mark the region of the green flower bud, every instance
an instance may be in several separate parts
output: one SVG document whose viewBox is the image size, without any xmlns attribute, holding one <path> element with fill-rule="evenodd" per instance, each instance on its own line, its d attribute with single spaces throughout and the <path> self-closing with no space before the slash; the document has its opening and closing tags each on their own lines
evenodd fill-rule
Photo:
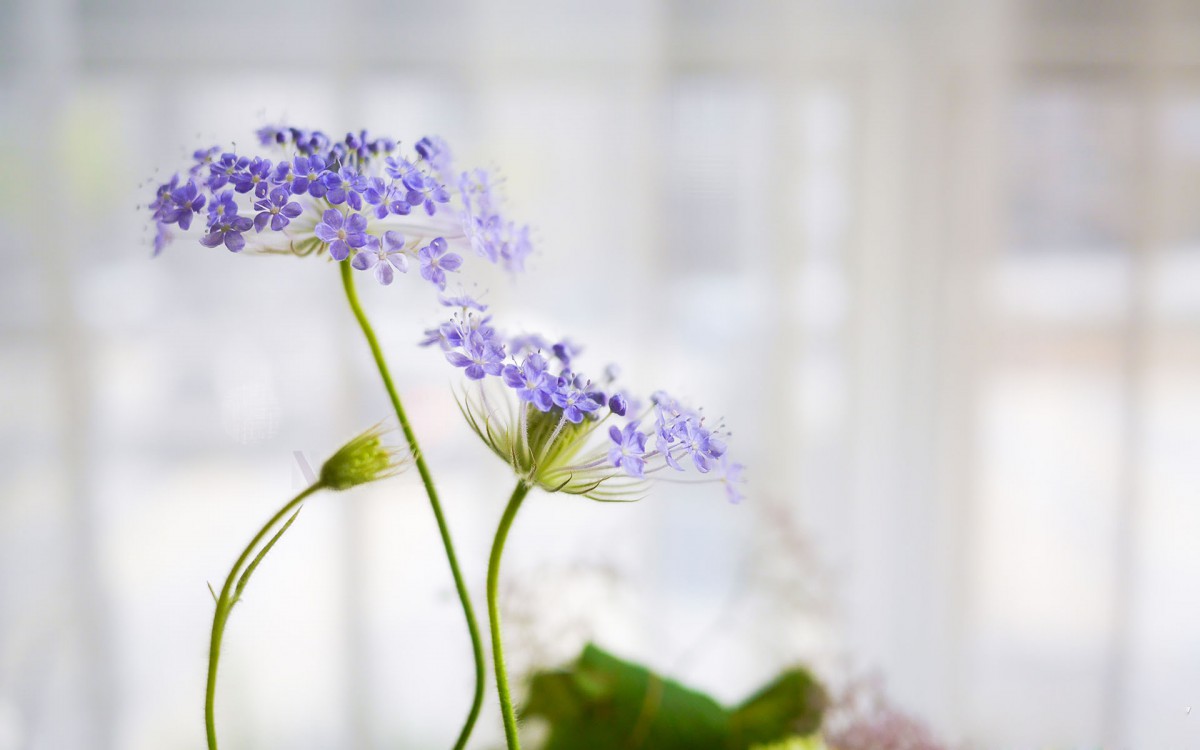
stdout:
<svg viewBox="0 0 1200 750">
<path fill-rule="evenodd" d="M 396 475 L 402 470 L 404 463 L 399 451 L 385 445 L 381 437 L 387 431 L 379 424 L 349 441 L 324 463 L 321 469 L 319 483 L 326 488 L 339 491 Z"/>
</svg>

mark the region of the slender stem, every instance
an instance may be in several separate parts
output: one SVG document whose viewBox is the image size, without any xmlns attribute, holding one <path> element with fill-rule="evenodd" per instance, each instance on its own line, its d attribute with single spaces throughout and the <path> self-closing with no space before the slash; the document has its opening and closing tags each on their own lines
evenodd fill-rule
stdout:
<svg viewBox="0 0 1200 750">
<path fill-rule="evenodd" d="M 484 693 L 485 665 L 482 641 L 467 588 L 460 570 L 450 533 L 428 468 L 393 382 L 377 338 L 360 304 L 355 288 L 350 263 L 346 261 L 340 263 L 343 284 L 348 302 L 368 344 L 425 488 L 436 520 L 471 639 L 475 664 L 475 684 L 473 701 L 467 717 L 454 746 L 454 750 L 463 750 L 480 713 Z"/>
<path fill-rule="evenodd" d="M 214 709 L 217 674 L 221 643 L 225 626 L 230 612 L 237 600 L 231 596 L 240 573 L 253 552 L 268 533 L 275 526 L 307 498 L 321 488 L 319 481 L 304 490 L 282 507 L 262 528 L 247 546 L 232 568 L 217 599 L 212 628 L 208 669 L 205 708 L 206 731 L 209 750 L 217 750 Z"/>
<path fill-rule="evenodd" d="M 500 619 L 497 601 L 497 587 L 502 554 L 510 527 L 529 489 L 529 485 L 522 481 L 518 481 L 502 517 L 496 533 L 489 561 L 487 580 L 487 598 L 497 686 L 504 724 L 508 750 L 520 750 L 520 746 L 515 715 L 512 704 L 504 660 L 500 626 Z"/>
</svg>

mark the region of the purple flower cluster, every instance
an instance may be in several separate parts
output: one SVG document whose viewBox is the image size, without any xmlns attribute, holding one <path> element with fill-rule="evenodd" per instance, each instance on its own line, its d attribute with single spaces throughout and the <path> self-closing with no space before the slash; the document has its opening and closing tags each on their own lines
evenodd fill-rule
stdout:
<svg viewBox="0 0 1200 750">
<path fill-rule="evenodd" d="M 422 279 L 443 290 L 449 273 L 457 272 L 462 264 L 462 251 L 469 249 L 510 270 L 521 270 L 531 250 L 528 227 L 507 220 L 484 172 L 478 169 L 455 174 L 451 151 L 440 137 L 422 137 L 406 152 L 391 138 L 373 138 L 363 130 L 336 141 L 322 132 L 290 127 L 263 127 L 257 133 L 259 143 L 275 152 L 267 155 L 245 155 L 215 146 L 195 151 L 190 169 L 159 186 L 150 208 L 155 224 L 155 256 L 172 238 L 171 226 L 187 232 L 196 216 L 207 207 L 201 244 L 212 248 L 222 244 L 231 251 L 289 252 L 302 255 L 326 253 L 339 263 L 349 258 L 355 270 L 372 271 L 380 284 L 391 284 L 396 272 L 406 273 L 411 261 L 418 266 Z"/>
<path fill-rule="evenodd" d="M 872 716 L 864 716 L 852 724 L 830 734 L 829 741 L 832 746 L 842 750 L 946 750 L 945 746 L 936 740 L 924 724 L 894 709 L 887 708 Z"/>
<path fill-rule="evenodd" d="M 887 697 L 878 678 L 867 678 L 851 682 L 843 692 L 835 697 L 825 720 L 823 730 L 830 746 L 843 750 L 945 750 L 948 746 L 938 740 L 923 722 L 896 708 Z"/>
<path fill-rule="evenodd" d="M 451 151 L 441 138 L 423 137 L 404 150 L 398 141 L 358 131 L 336 140 L 321 132 L 291 127 L 265 127 L 257 131 L 258 141 L 269 153 L 245 154 L 215 146 L 194 151 L 190 168 L 158 186 L 150 208 L 155 224 L 155 256 L 178 234 L 203 223 L 200 244 L 229 250 L 321 255 L 372 275 L 384 286 L 413 266 L 423 280 L 444 293 L 451 278 L 461 270 L 467 249 L 510 271 L 522 270 L 532 251 L 530 227 L 508 219 L 503 210 L 498 181 L 487 169 L 456 169 Z M 731 499 L 740 500 L 741 465 L 728 459 L 723 428 L 664 392 L 655 394 L 643 404 L 614 386 L 616 370 L 610 367 L 598 382 L 587 377 L 574 366 L 581 349 L 569 340 L 551 341 L 535 334 L 503 338 L 484 314 L 486 307 L 466 294 L 439 297 L 443 305 L 459 308 L 460 314 L 428 333 L 424 343 L 440 345 L 448 361 L 484 394 L 486 388 L 500 391 L 515 405 L 509 431 L 493 430 L 494 410 L 484 403 L 477 409 L 463 408 L 479 434 L 524 477 L 547 488 L 603 499 L 629 499 L 619 488 L 631 486 L 664 471 L 695 471 L 705 480 L 723 482 Z"/>
<path fill-rule="evenodd" d="M 505 218 L 501 212 L 495 184 L 487 170 L 477 169 L 470 172 L 463 172 L 459 180 L 459 191 L 463 206 L 462 222 L 467 236 L 478 255 L 486 257 L 493 263 L 502 263 L 505 268 L 514 271 L 523 270 L 525 259 L 533 252 L 528 225 L 519 225 Z"/>
<path fill-rule="evenodd" d="M 645 407 L 614 386 L 615 368 L 610 367 L 601 382 L 594 382 L 573 368 L 572 363 L 580 348 L 567 341 L 551 342 L 538 335 L 505 338 L 492 326 L 490 317 L 469 312 L 474 301 L 464 297 L 461 314 L 427 332 L 425 344 L 439 344 L 451 365 L 463 369 L 468 380 L 479 381 L 483 401 L 487 401 L 484 381 L 492 381 L 517 401 L 518 424 L 513 424 L 505 446 L 492 445 L 501 456 L 514 457 L 521 453 L 563 457 L 563 463 L 539 466 L 538 455 L 528 455 L 518 468 L 529 473 L 530 480 L 559 490 L 570 484 L 590 496 L 597 485 L 617 477 L 642 481 L 665 469 L 682 472 L 690 468 L 724 484 L 730 500 L 739 501 L 742 466 L 729 460 L 722 427 L 711 427 L 702 414 L 663 392 L 654 393 Z M 530 432 L 533 421 L 554 426 L 549 445 L 531 446 Z M 602 422 L 624 420 L 624 424 L 610 424 L 601 445 L 582 445 Z M 494 444 L 493 430 L 489 427 L 485 440 Z M 555 441 L 579 444 L 559 447 Z M 496 410 L 483 408 L 488 415 Z"/>
</svg>

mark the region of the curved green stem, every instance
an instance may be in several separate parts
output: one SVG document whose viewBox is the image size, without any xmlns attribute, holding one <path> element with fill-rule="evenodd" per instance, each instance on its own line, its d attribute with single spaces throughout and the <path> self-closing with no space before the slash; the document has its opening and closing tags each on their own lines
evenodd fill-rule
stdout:
<svg viewBox="0 0 1200 750">
<path fill-rule="evenodd" d="M 508 750 L 520 750 L 518 731 L 509 688 L 503 653 L 497 597 L 497 588 L 501 558 L 510 527 L 529 489 L 528 485 L 523 481 L 518 481 L 502 517 L 495 536 L 489 562 L 487 580 L 487 598 L 497 686 L 504 724 Z"/>
<path fill-rule="evenodd" d="M 343 285 L 348 302 L 368 344 L 425 488 L 437 523 L 458 595 L 462 606 L 473 648 L 476 674 L 473 702 L 465 723 L 454 746 L 454 750 L 463 750 L 480 713 L 483 698 L 485 673 L 483 646 L 470 598 L 460 570 L 450 533 L 431 476 L 392 380 L 377 338 L 360 304 L 355 288 L 350 263 L 345 261 L 340 263 Z"/>
<path fill-rule="evenodd" d="M 247 581 L 262 558 L 291 522 L 291 520 L 271 539 L 250 564 L 239 578 L 240 573 L 254 551 L 270 531 L 286 516 L 298 507 L 303 501 L 323 486 L 318 482 L 304 490 L 282 507 L 255 536 L 234 564 L 216 601 L 211 637 L 206 691 L 205 714 L 207 740 L 209 750 L 217 750 L 214 709 L 217 673 L 221 643 L 226 622 L 233 607 L 237 602 Z"/>
</svg>

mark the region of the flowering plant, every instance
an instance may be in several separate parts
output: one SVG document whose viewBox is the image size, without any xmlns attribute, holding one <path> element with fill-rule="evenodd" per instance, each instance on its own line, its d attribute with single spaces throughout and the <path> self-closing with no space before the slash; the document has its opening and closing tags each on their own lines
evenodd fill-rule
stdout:
<svg viewBox="0 0 1200 750">
<path fill-rule="evenodd" d="M 481 709 L 485 671 L 482 641 L 437 491 L 377 339 L 355 289 L 355 272 L 368 273 L 383 286 L 415 267 L 424 281 L 443 293 L 449 276 L 467 268 L 463 255 L 483 258 L 512 272 L 521 271 L 532 251 L 529 227 L 507 219 L 496 190 L 497 180 L 485 169 L 457 169 L 447 144 L 437 137 L 420 138 L 408 150 L 391 138 L 372 138 L 363 130 L 336 141 L 321 132 L 289 127 L 264 127 L 257 132 L 262 155 L 215 147 L 197 150 L 189 167 L 158 187 L 149 208 L 155 225 L 154 254 L 158 255 L 176 235 L 194 231 L 201 246 L 243 252 L 325 258 L 338 265 L 345 298 L 366 342 L 433 511 L 465 619 L 475 659 L 475 687 L 471 706 L 453 747 L 464 748 Z M 496 593 L 501 558 L 509 528 L 531 487 L 609 502 L 639 500 L 654 481 L 713 482 L 722 484 L 730 500 L 741 500 L 742 467 L 727 455 L 727 432 L 699 411 L 660 391 L 644 399 L 620 387 L 615 366 L 593 381 L 575 366 L 580 349 L 567 340 L 552 341 L 537 335 L 504 335 L 494 326 L 485 306 L 469 296 L 437 297 L 440 305 L 456 309 L 452 318 L 425 332 L 424 346 L 437 346 L 464 378 L 456 393 L 467 424 L 515 473 L 515 487 L 501 516 L 487 570 L 487 596 L 496 680 L 509 750 L 521 747 L 505 669 Z M 353 440 L 326 463 L 317 482 L 283 507 L 255 537 L 234 566 L 215 604 L 206 708 L 206 727 L 209 750 L 217 750 L 213 703 L 220 646 L 225 624 L 251 573 L 294 520 L 294 512 L 307 497 L 321 489 L 343 490 L 393 474 L 399 468 L 394 453 L 384 448 L 377 430 Z"/>
<path fill-rule="evenodd" d="M 370 272 L 385 286 L 415 263 L 423 279 L 444 290 L 447 272 L 457 272 L 464 261 L 453 249 L 468 249 L 512 271 L 521 271 L 532 250 L 529 227 L 505 218 L 490 172 L 477 168 L 455 174 L 450 150 L 442 138 L 423 137 L 406 153 L 393 138 L 371 138 L 364 130 L 336 142 L 323 133 L 290 127 L 266 127 L 258 130 L 258 141 L 273 154 L 251 157 L 215 146 L 194 151 L 191 167 L 158 187 L 151 209 L 156 228 L 153 253 L 159 254 L 173 237 L 172 227 L 187 233 L 196 217 L 205 212 L 204 231 L 198 242 L 207 247 L 223 246 L 232 252 L 254 251 L 304 256 L 325 254 L 338 263 L 350 257 L 353 269 Z"/>
<path fill-rule="evenodd" d="M 427 331 L 425 343 L 440 345 L 449 364 L 462 369 L 467 382 L 459 391 L 459 405 L 472 430 L 528 485 L 603 501 L 638 499 L 647 482 L 667 469 L 683 472 L 690 467 L 710 481 L 721 481 L 731 502 L 743 499 L 739 488 L 742 466 L 728 459 L 722 425 L 710 428 L 703 414 L 660 390 L 645 400 L 635 397 L 617 385 L 619 370 L 614 364 L 605 368 L 603 378 L 593 381 L 572 364 L 580 348 L 569 341 L 552 342 L 537 333 L 504 337 L 492 326 L 491 320 L 465 306 L 460 313 L 438 327 Z"/>
<path fill-rule="evenodd" d="M 530 488 L 580 495 L 602 502 L 638 500 L 648 480 L 666 469 L 684 472 L 686 461 L 698 472 L 724 484 L 730 501 L 740 500 L 741 465 L 728 459 L 721 427 L 709 428 L 702 414 L 663 392 L 656 392 L 646 403 L 615 386 L 618 370 L 611 364 L 597 383 L 572 367 L 579 348 L 566 340 L 553 343 L 538 334 L 503 337 L 477 305 L 465 304 L 457 316 L 426 333 L 426 345 L 439 344 L 450 364 L 462 370 L 468 384 L 461 390 L 459 404 L 465 418 L 484 443 L 513 469 L 517 481 L 495 536 L 488 569 L 487 596 L 497 682 L 509 750 L 519 748 L 517 725 L 504 665 L 497 592 L 500 564 L 509 529 Z"/>
<path fill-rule="evenodd" d="M 263 127 L 257 132 L 259 144 L 269 152 L 252 156 L 215 146 L 195 150 L 190 168 L 157 187 L 150 209 L 155 226 L 154 255 L 159 255 L 178 232 L 189 232 L 203 211 L 205 218 L 199 244 L 209 248 L 224 247 L 233 253 L 250 252 L 326 257 L 338 264 L 346 299 L 367 343 L 433 510 L 472 644 L 475 666 L 475 686 L 471 707 L 454 747 L 459 750 L 466 744 L 481 709 L 485 668 L 482 640 L 438 494 L 373 329 L 357 295 L 353 271 L 369 272 L 384 286 L 416 264 L 421 278 L 441 291 L 447 286 L 447 273 L 459 272 L 464 258 L 455 250 L 470 251 L 511 271 L 520 271 L 532 250 L 529 228 L 506 219 L 490 173 L 479 168 L 455 172 L 451 151 L 441 138 L 423 137 L 405 151 L 394 138 L 372 138 L 363 130 L 336 141 L 321 131 L 287 127 Z M 216 750 L 215 728 L 208 721 L 208 746 Z"/>
</svg>

